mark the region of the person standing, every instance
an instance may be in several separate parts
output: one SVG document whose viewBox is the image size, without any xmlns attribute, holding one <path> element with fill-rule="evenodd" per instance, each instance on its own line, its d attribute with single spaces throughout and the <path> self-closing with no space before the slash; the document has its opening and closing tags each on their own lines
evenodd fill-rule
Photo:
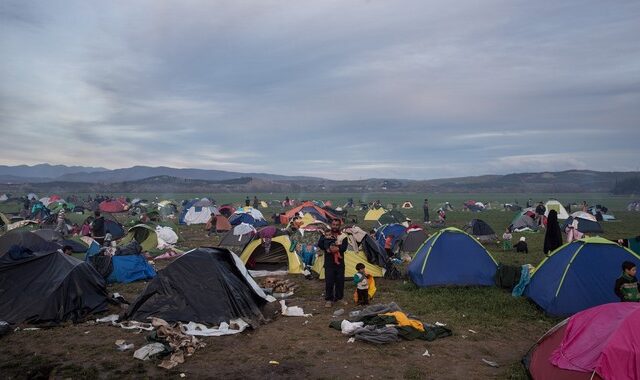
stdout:
<svg viewBox="0 0 640 380">
<path fill-rule="evenodd" d="M 558 221 L 557 210 L 550 210 L 547 219 L 547 226 L 545 234 L 543 250 L 544 254 L 547 255 L 555 250 L 563 244 L 562 233 Z"/>
<path fill-rule="evenodd" d="M 347 249 L 348 241 L 344 237 L 340 242 L 341 226 L 341 219 L 333 219 L 330 226 L 330 230 L 325 232 L 320 238 L 317 245 L 320 250 L 320 255 L 324 255 L 325 283 L 325 307 L 329 308 L 335 302 L 342 301 L 344 294 L 345 270 L 344 254 Z"/>
<path fill-rule="evenodd" d="M 104 218 L 99 211 L 94 211 L 94 219 L 91 224 L 91 236 L 100 246 L 104 245 L 105 239 L 105 222 Z"/>
<path fill-rule="evenodd" d="M 429 203 L 427 198 L 425 198 L 423 203 L 424 223 L 429 223 L 430 218 L 429 215 Z"/>
</svg>

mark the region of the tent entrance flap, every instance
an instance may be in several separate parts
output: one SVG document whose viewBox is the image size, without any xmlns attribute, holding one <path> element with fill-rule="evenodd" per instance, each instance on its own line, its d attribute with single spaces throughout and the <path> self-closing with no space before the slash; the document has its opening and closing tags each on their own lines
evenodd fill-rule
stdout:
<svg viewBox="0 0 640 380">
<path fill-rule="evenodd" d="M 246 264 L 247 268 L 254 270 L 264 270 L 268 271 L 287 270 L 289 265 L 287 249 L 280 243 L 273 241 L 272 240 L 268 254 L 266 251 L 263 244 L 257 246 L 249 258 Z"/>
</svg>

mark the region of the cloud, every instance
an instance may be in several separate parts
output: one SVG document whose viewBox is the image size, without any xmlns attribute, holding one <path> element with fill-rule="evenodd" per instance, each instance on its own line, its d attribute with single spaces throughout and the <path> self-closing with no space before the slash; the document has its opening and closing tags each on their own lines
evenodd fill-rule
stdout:
<svg viewBox="0 0 640 380">
<path fill-rule="evenodd" d="M 101 166 L 161 165 L 345 178 L 388 177 L 419 179 L 505 172 L 591 168 L 616 171 L 640 160 L 634 141 L 640 139 L 640 86 L 639 3 L 630 0 L 613 3 L 571 1 L 555 4 L 504 1 L 444 2 L 325 1 L 317 3 L 283 3 L 272 1 L 254 3 L 194 1 L 180 2 L 136 1 L 125 3 L 45 2 L 5 1 L 0 6 L 0 115 L 2 164 L 49 162 Z"/>
</svg>

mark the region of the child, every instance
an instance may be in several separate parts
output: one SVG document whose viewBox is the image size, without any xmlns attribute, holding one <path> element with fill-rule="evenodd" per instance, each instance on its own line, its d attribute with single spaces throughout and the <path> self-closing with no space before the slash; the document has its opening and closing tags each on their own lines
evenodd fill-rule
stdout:
<svg viewBox="0 0 640 380">
<path fill-rule="evenodd" d="M 511 250 L 512 248 L 512 235 L 508 227 L 503 234 L 502 236 L 503 242 L 503 249 L 506 250 Z"/>
<path fill-rule="evenodd" d="M 523 236 L 521 237 L 520 237 L 519 241 L 514 247 L 516 248 L 516 252 L 521 252 L 527 254 L 528 252 L 528 246 L 526 242 L 526 238 Z"/>
<path fill-rule="evenodd" d="M 394 238 L 394 234 L 390 234 L 386 237 L 384 247 L 387 254 L 389 258 L 391 258 L 395 255 L 394 254 L 392 251 L 392 243 Z"/>
<path fill-rule="evenodd" d="M 616 281 L 614 291 L 616 295 L 620 298 L 621 302 L 639 302 L 640 300 L 639 286 L 637 278 L 635 277 L 637 269 L 635 264 L 628 261 L 622 262 L 622 275 Z"/>
<path fill-rule="evenodd" d="M 353 281 L 356 286 L 357 292 L 358 305 L 368 305 L 368 294 L 369 286 L 366 272 L 365 271 L 365 265 L 362 263 L 358 263 L 355 268 L 358 271 L 354 274 Z"/>
<path fill-rule="evenodd" d="M 312 244 L 303 244 L 301 247 L 300 251 L 300 255 L 302 259 L 305 266 L 305 268 L 313 266 L 315 259 L 317 248 Z"/>
</svg>

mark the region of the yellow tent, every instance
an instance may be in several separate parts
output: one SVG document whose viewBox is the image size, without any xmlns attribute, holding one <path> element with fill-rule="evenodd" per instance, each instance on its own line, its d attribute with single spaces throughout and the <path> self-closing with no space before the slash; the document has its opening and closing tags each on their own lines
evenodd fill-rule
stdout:
<svg viewBox="0 0 640 380">
<path fill-rule="evenodd" d="M 377 221 L 383 214 L 387 212 L 388 211 L 381 207 L 377 209 L 370 209 L 365 215 L 364 220 L 367 221 Z"/>
<path fill-rule="evenodd" d="M 269 206 L 266 201 L 260 201 L 260 207 L 263 208 L 268 208 Z"/>
<path fill-rule="evenodd" d="M 344 259 L 345 263 L 345 278 L 353 277 L 356 272 L 355 266 L 359 263 L 364 263 L 366 272 L 375 277 L 382 277 L 385 271 L 382 267 L 369 263 L 364 252 L 360 251 L 358 252 L 350 251 L 346 251 Z M 319 274 L 320 279 L 325 279 L 324 262 L 324 257 L 317 257 L 312 269 L 313 271 Z"/>
<path fill-rule="evenodd" d="M 302 273 L 304 267 L 299 257 L 296 252 L 290 252 L 291 242 L 287 235 L 272 237 L 269 253 L 266 253 L 262 244 L 262 239 L 258 239 L 254 240 L 247 245 L 240 256 L 245 265 L 249 264 L 248 269 L 265 270 L 275 270 L 280 269 L 286 265 L 289 273 L 294 274 Z"/>
</svg>

